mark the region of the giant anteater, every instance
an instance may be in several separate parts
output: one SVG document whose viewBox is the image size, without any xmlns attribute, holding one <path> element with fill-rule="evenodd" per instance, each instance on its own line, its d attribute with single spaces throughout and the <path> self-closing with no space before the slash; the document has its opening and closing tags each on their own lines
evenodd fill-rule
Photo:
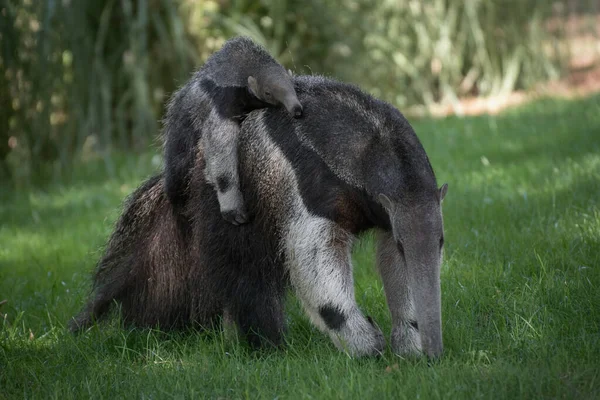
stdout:
<svg viewBox="0 0 600 400">
<path fill-rule="evenodd" d="M 114 300 L 120 303 L 124 319 L 137 325 L 167 328 L 192 325 L 207 326 L 222 316 L 232 319 L 251 344 L 281 343 L 285 324 L 283 299 L 289 282 L 313 323 L 328 334 L 338 347 L 354 355 L 376 354 L 385 347 L 381 331 L 358 309 L 354 296 L 350 250 L 357 235 L 374 228 L 378 231 L 377 260 L 393 322 L 391 341 L 393 351 L 403 354 L 421 352 L 436 358 L 442 351 L 440 279 L 443 239 L 441 205 L 447 186 L 437 187 L 435 176 L 424 150 L 409 123 L 397 109 L 360 91 L 356 87 L 319 77 L 295 77 L 296 91 L 304 109 L 304 118 L 294 119 L 283 109 L 264 109 L 251 112 L 241 126 L 239 152 L 241 185 L 254 218 L 251 223 L 236 227 L 220 218 L 218 200 L 203 174 L 205 164 L 202 146 L 198 145 L 195 164 L 191 172 L 190 197 L 181 213 L 175 212 L 164 191 L 164 176 L 152 177 L 131 195 L 97 268 L 91 300 L 71 325 L 76 331 L 104 315 Z"/>
</svg>

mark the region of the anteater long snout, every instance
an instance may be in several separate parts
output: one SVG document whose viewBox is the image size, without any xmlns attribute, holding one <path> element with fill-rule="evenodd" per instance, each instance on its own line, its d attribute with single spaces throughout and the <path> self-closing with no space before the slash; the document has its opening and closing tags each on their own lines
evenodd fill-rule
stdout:
<svg viewBox="0 0 600 400">
<path fill-rule="evenodd" d="M 418 328 L 421 340 L 422 352 L 430 358 L 438 358 L 442 355 L 443 349 L 441 307 L 441 291 L 439 267 L 439 259 L 426 264 L 422 264 L 414 268 L 410 268 L 410 274 L 411 286 L 413 293 L 413 299 L 416 311 L 418 324 Z"/>
</svg>

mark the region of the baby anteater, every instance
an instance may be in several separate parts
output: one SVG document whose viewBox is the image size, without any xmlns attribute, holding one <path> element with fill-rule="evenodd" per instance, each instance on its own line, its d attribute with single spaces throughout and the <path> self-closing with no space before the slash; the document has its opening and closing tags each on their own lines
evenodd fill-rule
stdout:
<svg viewBox="0 0 600 400">
<path fill-rule="evenodd" d="M 202 141 L 206 159 L 205 175 L 208 182 L 216 188 L 220 211 L 224 219 L 233 224 L 238 225 L 247 222 L 249 218 L 239 183 L 238 158 L 238 139 L 241 121 L 249 111 L 270 106 L 283 105 L 293 117 L 301 117 L 302 108 L 295 91 L 292 76 L 260 46 L 247 37 L 236 37 L 226 42 L 221 49 L 212 55 L 184 86 L 173 95 L 168 107 L 164 130 L 165 144 L 165 187 L 167 195 L 175 210 L 181 210 L 189 195 L 190 174 L 198 142 Z"/>
</svg>

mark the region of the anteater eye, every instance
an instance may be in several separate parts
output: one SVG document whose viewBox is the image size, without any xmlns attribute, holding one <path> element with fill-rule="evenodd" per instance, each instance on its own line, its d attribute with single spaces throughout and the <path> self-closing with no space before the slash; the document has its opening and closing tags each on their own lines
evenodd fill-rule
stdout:
<svg viewBox="0 0 600 400">
<path fill-rule="evenodd" d="M 271 96 L 271 92 L 267 91 L 266 92 L 265 90 L 264 95 L 270 97 Z"/>
</svg>

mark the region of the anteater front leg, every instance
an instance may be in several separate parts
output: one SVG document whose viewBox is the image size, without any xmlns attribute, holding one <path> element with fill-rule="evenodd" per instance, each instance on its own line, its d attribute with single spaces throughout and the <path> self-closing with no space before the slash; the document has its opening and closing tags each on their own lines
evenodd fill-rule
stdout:
<svg viewBox="0 0 600 400">
<path fill-rule="evenodd" d="M 393 325 L 391 339 L 392 350 L 397 354 L 404 355 L 419 354 L 421 350 L 421 341 L 418 328 L 416 311 L 409 284 L 409 277 L 405 262 L 399 251 L 391 232 L 380 231 L 378 235 L 377 248 L 377 265 L 382 278 Z"/>
<path fill-rule="evenodd" d="M 238 161 L 238 141 L 240 129 L 239 124 L 234 120 L 223 118 L 213 109 L 203 126 L 202 139 L 206 161 L 205 178 L 216 188 L 221 214 L 225 220 L 235 225 L 243 224 L 249 220 L 239 182 Z"/>
<path fill-rule="evenodd" d="M 307 313 L 314 324 L 329 335 L 337 347 L 355 356 L 372 355 L 382 352 L 385 344 L 381 331 L 361 313 L 355 301 L 353 282 L 351 256 L 352 236 L 331 221 L 316 217 L 297 218 L 291 226 L 288 238 L 288 255 L 290 262 L 289 267 L 291 282 Z"/>
</svg>

